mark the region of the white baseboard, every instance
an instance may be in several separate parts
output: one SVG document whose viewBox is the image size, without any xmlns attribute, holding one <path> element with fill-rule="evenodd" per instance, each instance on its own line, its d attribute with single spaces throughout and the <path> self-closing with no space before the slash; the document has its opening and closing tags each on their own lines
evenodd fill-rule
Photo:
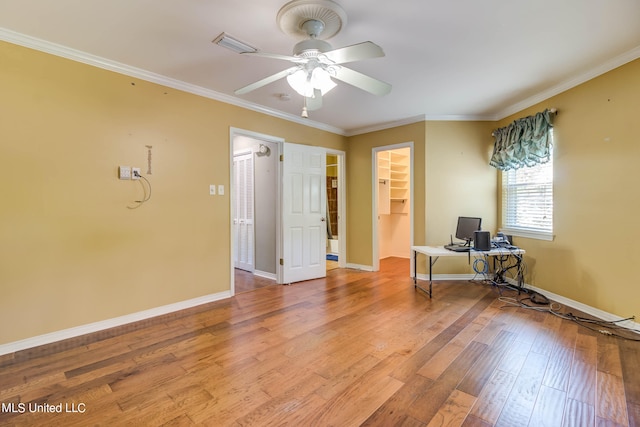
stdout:
<svg viewBox="0 0 640 427">
<path fill-rule="evenodd" d="M 67 339 L 76 337 L 143 320 L 213 302 L 231 297 L 230 291 L 226 291 L 218 293 L 207 295 L 200 297 L 122 316 L 58 331 L 25 339 L 22 340 L 0 345 L 0 355 L 3 355 Z"/>
<path fill-rule="evenodd" d="M 275 281 L 277 278 L 276 274 L 262 271 L 258 270 L 255 270 L 253 273 L 254 275 L 259 277 L 268 279 L 273 280 Z"/>
<path fill-rule="evenodd" d="M 432 280 L 463 280 L 468 281 L 473 279 L 477 276 L 474 274 L 432 274 Z M 428 281 L 429 278 L 428 274 L 418 274 L 418 280 Z"/>
<path fill-rule="evenodd" d="M 0 355 L 3 355 L 87 334 L 92 333 L 174 312 L 231 297 L 230 290 L 189 300 L 163 306 L 115 318 L 41 335 L 5 344 L 0 344 Z M 550 299 L 566 306 L 574 308 L 582 312 L 607 321 L 617 321 L 620 317 L 531 285 L 525 285 L 526 288 L 536 291 Z M 477 275 L 471 274 L 437 274 L 432 276 L 433 280 L 471 280 Z M 631 320 L 621 322 L 617 325 L 636 331 L 640 331 L 640 324 Z M 372 267 L 354 264 L 348 264 L 348 268 L 368 271 L 372 271 Z M 418 280 L 428 281 L 428 275 L 418 274 Z"/>
<path fill-rule="evenodd" d="M 621 317 L 570 299 L 554 293 L 527 284 L 526 287 L 545 296 L 549 299 L 564 305 L 581 311 L 582 312 L 606 321 L 617 321 L 621 319 Z M 615 323 L 619 326 L 630 329 L 636 332 L 640 333 L 640 324 L 631 320 Z"/>
<path fill-rule="evenodd" d="M 359 270 L 371 272 L 373 271 L 373 267 L 371 266 L 355 264 L 351 263 L 347 263 L 346 266 L 346 268 L 354 269 Z"/>
<path fill-rule="evenodd" d="M 612 314 L 576 301 L 526 283 L 523 287 L 530 289 L 543 295 L 549 299 L 565 306 L 573 308 L 587 314 L 606 321 L 616 321 L 622 318 Z M 433 274 L 433 280 L 471 280 L 478 275 L 473 274 Z M 616 323 L 620 326 L 627 328 L 640 333 L 640 324 L 631 320 Z M 428 274 L 418 274 L 418 279 L 428 281 Z M 518 285 L 514 279 L 507 278 L 507 282 L 513 285 Z"/>
</svg>

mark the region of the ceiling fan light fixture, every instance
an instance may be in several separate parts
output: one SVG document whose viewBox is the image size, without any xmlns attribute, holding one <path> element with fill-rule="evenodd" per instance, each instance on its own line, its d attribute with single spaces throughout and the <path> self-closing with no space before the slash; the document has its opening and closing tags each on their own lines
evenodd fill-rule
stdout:
<svg viewBox="0 0 640 427">
<path fill-rule="evenodd" d="M 287 76 L 287 80 L 290 86 L 300 95 L 305 97 L 314 97 L 314 90 L 318 88 L 323 96 L 325 94 L 336 86 L 336 84 L 331 78 L 330 73 L 321 67 L 317 67 L 310 71 L 302 68 Z"/>
<path fill-rule="evenodd" d="M 250 53 L 257 52 L 258 49 L 227 34 L 223 32 L 217 37 L 213 41 L 215 44 L 233 51 L 237 53 Z"/>
</svg>

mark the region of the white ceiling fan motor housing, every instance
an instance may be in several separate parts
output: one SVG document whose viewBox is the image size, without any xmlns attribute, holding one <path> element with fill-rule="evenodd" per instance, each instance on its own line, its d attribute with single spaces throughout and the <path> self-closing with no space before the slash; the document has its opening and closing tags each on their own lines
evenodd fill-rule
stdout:
<svg viewBox="0 0 640 427">
<path fill-rule="evenodd" d="M 332 50 L 332 46 L 327 42 L 322 40 L 314 39 L 307 39 L 309 40 L 304 40 L 296 44 L 293 49 L 293 55 L 295 56 L 306 57 L 317 56 L 317 53 L 321 53 L 326 52 Z"/>
</svg>

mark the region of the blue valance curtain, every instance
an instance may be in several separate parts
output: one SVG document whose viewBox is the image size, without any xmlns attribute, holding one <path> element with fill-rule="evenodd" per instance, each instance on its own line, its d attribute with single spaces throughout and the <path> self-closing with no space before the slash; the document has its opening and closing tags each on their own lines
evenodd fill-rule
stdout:
<svg viewBox="0 0 640 427">
<path fill-rule="evenodd" d="M 503 171 L 525 167 L 533 166 L 537 164 L 545 163 L 550 160 L 551 138 L 551 130 L 555 113 L 548 109 L 534 115 L 516 120 L 507 126 L 494 131 L 493 135 L 495 139 L 493 154 L 490 161 L 490 165 Z"/>
</svg>

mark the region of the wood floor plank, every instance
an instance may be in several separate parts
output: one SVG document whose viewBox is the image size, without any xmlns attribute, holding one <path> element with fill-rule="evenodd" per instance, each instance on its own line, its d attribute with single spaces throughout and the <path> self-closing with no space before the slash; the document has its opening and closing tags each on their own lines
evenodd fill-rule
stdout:
<svg viewBox="0 0 640 427">
<path fill-rule="evenodd" d="M 301 425 L 334 425 L 339 426 L 346 425 L 360 425 L 386 401 L 403 386 L 403 383 L 389 375 L 394 368 L 403 360 L 405 356 L 396 354 L 382 361 L 366 372 L 356 381 L 340 393 L 330 399 L 321 411 L 312 414 L 304 419 Z"/>
<path fill-rule="evenodd" d="M 596 416 L 602 419 L 624 426 L 628 426 L 628 417 L 626 403 L 624 399 L 624 385 L 621 377 L 604 372 L 598 371 L 597 376 L 598 391 L 596 402 Z"/>
<path fill-rule="evenodd" d="M 598 354 L 597 347 L 598 337 L 590 333 L 585 333 L 581 330 L 577 335 L 575 345 L 575 353 L 574 357 L 575 361 L 580 362 L 594 366 L 596 366 Z"/>
<path fill-rule="evenodd" d="M 443 373 L 453 360 L 455 360 L 468 344 L 471 340 L 472 341 L 485 326 L 474 322 L 466 327 L 453 339 L 433 356 L 431 360 L 418 370 L 417 374 L 435 380 Z"/>
<path fill-rule="evenodd" d="M 494 297 L 489 294 L 485 294 L 481 299 L 462 316 L 458 318 L 426 345 L 418 351 L 406 362 L 392 374 L 401 381 L 406 382 L 408 378 L 414 375 L 439 351 L 464 329 L 472 320 L 476 316 L 481 312 L 493 301 Z"/>
<path fill-rule="evenodd" d="M 290 415 L 294 414 L 299 411 L 305 401 L 313 407 L 317 408 L 326 402 L 311 404 L 312 399 L 305 399 L 313 393 L 313 391 L 326 383 L 326 379 L 312 372 L 310 375 L 298 378 L 296 382 L 291 383 L 287 388 L 283 388 L 280 393 L 274 396 L 266 402 L 254 409 L 250 411 L 245 415 L 235 420 L 235 423 L 241 426 L 274 425 L 280 425 L 286 420 L 293 422 Z"/>
<path fill-rule="evenodd" d="M 516 338 L 513 342 L 513 344 L 509 351 L 504 356 L 501 362 L 500 370 L 511 374 L 517 376 L 523 366 L 530 351 L 532 343 L 530 342 L 521 341 Z"/>
<path fill-rule="evenodd" d="M 490 379 L 488 385 L 482 390 L 470 412 L 470 414 L 478 419 L 482 420 L 491 425 L 495 424 L 504 406 L 507 401 L 517 377 L 513 374 L 500 370 L 496 370 Z"/>
<path fill-rule="evenodd" d="M 407 410 L 409 416 L 426 423 L 430 421 L 454 390 L 478 358 L 482 357 L 488 345 L 472 341 L 465 349 L 452 363 L 441 376 L 438 381 L 436 381 L 429 387 L 428 394 L 423 395 L 415 401 L 413 405 Z"/>
<path fill-rule="evenodd" d="M 466 417 L 464 421 L 461 425 L 463 427 L 490 427 L 493 425 L 472 415 L 470 415 Z"/>
<path fill-rule="evenodd" d="M 538 353 L 530 352 L 522 369 L 519 374 L 500 415 L 495 425 L 498 426 L 515 426 L 528 425 L 542 381 L 549 357 Z"/>
<path fill-rule="evenodd" d="M 438 411 L 431 419 L 427 426 L 430 427 L 453 426 L 458 426 L 462 424 L 467 416 L 476 399 L 475 397 L 455 389 Z"/>
<path fill-rule="evenodd" d="M 538 394 L 529 423 L 532 426 L 561 426 L 563 421 L 566 397 L 566 392 L 542 385 Z"/>
<path fill-rule="evenodd" d="M 407 408 L 412 407 L 416 401 L 420 399 L 424 394 L 428 394 L 431 387 L 434 381 L 423 377 L 417 374 L 408 381 L 392 396 L 381 405 L 362 425 L 365 426 L 392 426 L 410 424 L 417 422 L 423 425 L 427 424 L 412 417 L 407 414 Z"/>
<path fill-rule="evenodd" d="M 515 335 L 511 332 L 501 331 L 498 335 L 493 343 L 487 347 L 487 349 L 479 359 L 475 362 L 473 367 L 467 375 L 465 376 L 457 387 L 457 389 L 475 397 L 478 396 L 488 380 L 494 373 L 505 353 L 512 344 Z"/>
<path fill-rule="evenodd" d="M 340 373 L 334 376 L 314 392 L 324 399 L 328 400 L 342 392 L 360 378 L 368 371 L 372 369 L 376 365 L 380 363 L 380 359 L 371 355 L 367 355 Z"/>
<path fill-rule="evenodd" d="M 595 404 L 597 384 L 596 379 L 596 370 L 595 366 L 574 359 L 570 379 L 568 390 L 568 397 L 585 403 L 594 406 Z"/>
<path fill-rule="evenodd" d="M 575 399 L 567 399 L 565 407 L 565 411 L 563 419 L 563 426 L 568 427 L 591 427 L 595 426 L 595 410 L 594 406 Z"/>
<path fill-rule="evenodd" d="M 623 375 L 622 370 L 622 366 L 620 356 L 620 348 L 615 338 L 607 337 L 599 338 L 597 353 L 597 371 L 607 373 L 622 378 Z"/>
<path fill-rule="evenodd" d="M 570 379 L 572 363 L 574 356 L 574 347 L 568 348 L 562 345 L 557 345 L 552 353 L 551 353 L 543 381 L 543 385 L 567 392 Z"/>
<path fill-rule="evenodd" d="M 627 402 L 629 422 L 631 426 L 640 425 L 640 369 L 637 368 L 640 366 L 640 346 L 638 342 L 628 341 L 623 341 L 618 343 L 620 348 L 619 352 L 623 382 L 624 382 L 625 397 Z"/>
<path fill-rule="evenodd" d="M 640 343 L 602 335 L 550 314 L 505 304 L 496 290 L 483 284 L 460 281 L 435 281 L 433 299 L 414 289 L 407 259 L 391 258 L 382 260 L 380 272 L 337 269 L 328 272 L 327 277 L 287 286 L 266 286 L 219 301 L 0 357 L 0 426 L 166 425 L 251 426 L 293 425 L 396 426 L 458 425 L 475 427 L 536 425 L 589 426 L 640 426 Z M 20 412 L 18 405 L 66 404 L 84 404 L 85 413 Z M 503 288 L 503 298 L 524 297 Z"/>
<path fill-rule="evenodd" d="M 636 426 L 640 425 L 640 404 L 637 404 L 630 402 L 627 403 L 629 422 L 629 426 Z"/>
</svg>

